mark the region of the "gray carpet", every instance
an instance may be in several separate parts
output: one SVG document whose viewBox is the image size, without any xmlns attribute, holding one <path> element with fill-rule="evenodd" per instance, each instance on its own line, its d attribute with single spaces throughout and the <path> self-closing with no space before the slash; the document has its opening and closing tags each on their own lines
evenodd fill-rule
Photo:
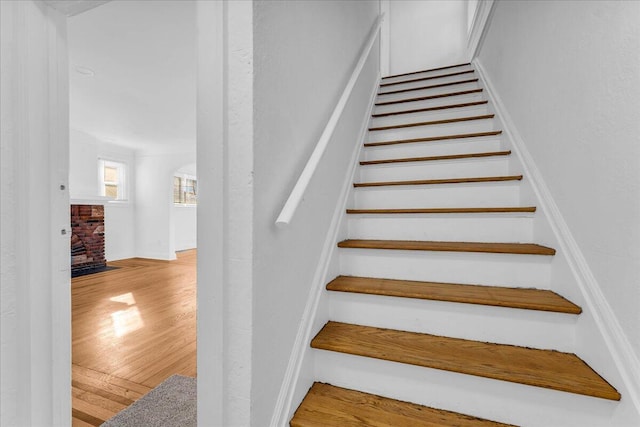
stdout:
<svg viewBox="0 0 640 427">
<path fill-rule="evenodd" d="M 196 410 L 196 396 L 197 390 L 195 378 L 178 375 L 173 375 L 134 403 L 101 425 L 101 427 L 195 427 L 197 423 Z"/>
</svg>

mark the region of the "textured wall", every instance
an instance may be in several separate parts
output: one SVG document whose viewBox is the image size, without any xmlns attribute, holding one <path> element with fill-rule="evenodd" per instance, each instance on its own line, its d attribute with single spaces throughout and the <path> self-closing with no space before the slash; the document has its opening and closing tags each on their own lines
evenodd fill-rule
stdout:
<svg viewBox="0 0 640 427">
<path fill-rule="evenodd" d="M 552 195 L 610 305 L 635 349 L 636 354 L 640 354 L 640 203 L 640 13 L 640 3 L 595 1 L 583 2 L 516 2 L 498 2 L 489 31 L 479 56 L 551 191 Z"/>
<path fill-rule="evenodd" d="M 366 65 L 321 163 L 290 226 L 283 230 L 276 229 L 274 222 L 311 153 L 348 81 L 378 13 L 378 3 L 374 1 L 267 1 L 254 3 L 254 193 L 253 324 L 252 425 L 264 426 L 271 417 L 321 251 L 352 152 L 366 113 L 366 109 L 378 71 L 378 46 L 374 45 L 370 61 Z"/>
<path fill-rule="evenodd" d="M 0 3 L 0 70 L 1 192 L 1 219 L 0 342 L 0 426 L 30 426 L 71 425 L 70 368 L 70 312 L 69 233 L 62 234 L 61 229 L 69 230 L 69 201 L 67 189 L 68 151 L 68 78 L 64 17 L 39 1 L 4 2 Z"/>
</svg>

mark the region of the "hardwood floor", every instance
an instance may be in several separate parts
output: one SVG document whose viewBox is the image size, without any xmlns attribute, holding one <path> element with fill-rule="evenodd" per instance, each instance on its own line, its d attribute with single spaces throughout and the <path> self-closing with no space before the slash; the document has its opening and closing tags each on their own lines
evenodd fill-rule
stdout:
<svg viewBox="0 0 640 427">
<path fill-rule="evenodd" d="M 329 321 L 310 343 L 313 348 L 401 363 L 528 385 L 611 400 L 620 400 L 621 394 L 585 362 L 573 353 L 569 353 L 463 339 L 390 329 L 380 328 Z"/>
<path fill-rule="evenodd" d="M 469 427 L 515 427 L 508 425 L 449 411 L 437 409 L 352 390 L 315 382 L 299 407 L 290 423 L 290 427 L 334 427 L 387 426 L 436 427 L 446 426 Z"/>
<path fill-rule="evenodd" d="M 196 250 L 179 253 L 176 261 L 159 261 L 135 258 L 108 263 L 117 269 L 72 279 L 72 382 L 73 426 L 98 425 L 129 405 L 173 374 L 196 376 Z"/>
</svg>

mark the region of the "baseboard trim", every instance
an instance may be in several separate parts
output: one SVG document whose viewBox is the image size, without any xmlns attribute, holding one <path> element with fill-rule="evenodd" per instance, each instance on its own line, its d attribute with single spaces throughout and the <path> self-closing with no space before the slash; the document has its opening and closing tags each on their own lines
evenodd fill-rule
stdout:
<svg viewBox="0 0 640 427">
<path fill-rule="evenodd" d="M 610 305 L 607 301 L 596 279 L 554 200 L 548 187 L 540 171 L 536 165 L 523 140 L 478 57 L 472 61 L 485 87 L 486 92 L 497 113 L 501 118 L 504 126 L 503 131 L 511 143 L 516 154 L 522 163 L 523 171 L 529 179 L 533 190 L 539 202 L 539 206 L 546 215 L 552 230 L 566 258 L 586 303 L 609 349 L 611 355 L 629 393 L 628 397 L 633 403 L 636 409 L 640 414 L 640 362 Z"/>
<path fill-rule="evenodd" d="M 310 344 L 313 326 L 324 287 L 328 279 L 327 275 L 331 260 L 337 247 L 338 237 L 342 222 L 345 216 L 348 199 L 357 167 L 360 154 L 362 149 L 381 79 L 379 72 L 371 91 L 371 95 L 359 135 L 357 139 L 358 143 L 354 148 L 351 156 L 349 168 L 346 173 L 338 200 L 323 247 L 303 314 L 293 347 L 271 421 L 270 427 L 279 427 L 288 425 L 288 417 L 291 412 L 295 391 L 303 364 L 305 355 L 310 349 Z"/>
<path fill-rule="evenodd" d="M 133 258 L 136 257 L 136 253 L 114 253 L 116 254 L 111 254 L 106 257 L 107 258 L 107 262 L 116 261 L 120 260 Z"/>
<path fill-rule="evenodd" d="M 175 252 L 169 254 L 157 252 L 158 253 L 152 252 L 140 252 L 135 254 L 136 259 L 137 258 L 142 258 L 155 260 L 172 261 L 177 259 Z"/>
</svg>

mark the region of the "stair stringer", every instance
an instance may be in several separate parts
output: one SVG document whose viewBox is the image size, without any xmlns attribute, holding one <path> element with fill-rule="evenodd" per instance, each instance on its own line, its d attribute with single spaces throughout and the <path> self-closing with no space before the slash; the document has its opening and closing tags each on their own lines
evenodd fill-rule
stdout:
<svg viewBox="0 0 640 427">
<path fill-rule="evenodd" d="M 522 182 L 521 203 L 538 205 L 534 221 L 534 237 L 536 242 L 558 248 L 551 267 L 551 289 L 571 300 L 584 308 L 575 325 L 575 352 L 587 363 L 615 386 L 623 396 L 618 409 L 612 412 L 611 426 L 640 425 L 640 362 L 585 259 L 550 192 L 540 171 L 530 154 L 523 140 L 484 68 L 477 57 L 472 61 L 480 80 L 480 85 L 484 90 L 503 132 L 503 149 L 511 149 L 518 164 L 513 166 L 528 178 Z"/>
<path fill-rule="evenodd" d="M 353 183 L 364 142 L 369 129 L 373 109 L 382 76 L 378 73 L 371 91 L 370 99 L 363 120 L 351 157 L 349 169 L 345 173 L 345 177 L 326 237 L 298 330 L 270 424 L 271 427 L 287 426 L 296 409 L 315 380 L 315 354 L 309 344 L 311 340 L 320 330 L 329 319 L 329 297 L 325 289 L 325 284 L 340 274 L 338 247 L 337 243 L 347 237 L 347 228 L 346 209 L 353 197 Z"/>
</svg>

